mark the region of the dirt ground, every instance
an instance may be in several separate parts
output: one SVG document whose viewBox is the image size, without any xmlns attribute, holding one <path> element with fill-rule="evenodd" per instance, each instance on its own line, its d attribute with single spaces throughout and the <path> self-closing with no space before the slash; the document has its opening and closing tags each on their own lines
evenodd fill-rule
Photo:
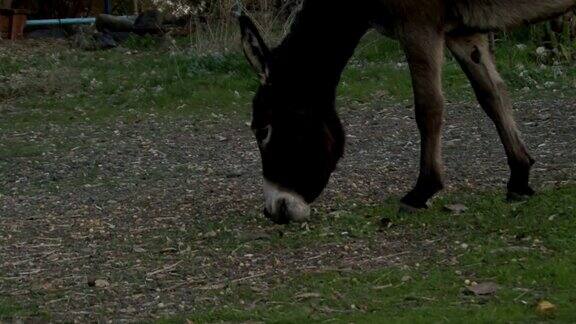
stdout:
<svg viewBox="0 0 576 324">
<path fill-rule="evenodd" d="M 362 236 L 334 243 L 327 240 L 290 249 L 281 249 L 267 241 L 288 239 L 302 228 L 294 226 L 288 228 L 272 225 L 259 214 L 262 204 L 259 157 L 246 120 L 215 118 L 203 121 L 149 120 L 101 126 L 47 127 L 40 131 L 3 134 L 0 143 L 27 142 L 42 153 L 38 155 L 2 158 L 6 171 L 0 178 L 0 240 L 0 290 L 3 295 L 27 307 L 35 306 L 56 321 L 83 321 L 100 319 L 141 320 L 192 312 L 203 304 L 218 306 L 219 296 L 210 293 L 222 290 L 230 283 L 245 283 L 255 287 L 268 287 L 284 276 L 307 271 L 362 269 L 401 265 L 423 259 L 443 242 L 433 242 L 434 235 L 413 236 L 398 230 L 380 233 L 368 245 Z M 397 197 L 414 183 L 417 173 L 419 143 L 411 107 L 374 104 L 345 109 L 342 116 L 348 135 L 347 152 L 324 195 L 316 205 L 317 214 L 332 215 L 352 205 L 380 203 L 390 197 Z M 503 191 L 508 173 L 504 153 L 493 127 L 478 107 L 470 104 L 448 104 L 444 140 L 448 190 L 482 191 L 495 189 Z M 520 102 L 515 106 L 519 124 L 537 162 L 533 177 L 534 187 L 540 188 L 576 181 L 576 101 L 552 101 Z M 254 241 L 261 242 L 247 258 Z M 329 223 L 330 215 L 320 220 Z"/>
</svg>

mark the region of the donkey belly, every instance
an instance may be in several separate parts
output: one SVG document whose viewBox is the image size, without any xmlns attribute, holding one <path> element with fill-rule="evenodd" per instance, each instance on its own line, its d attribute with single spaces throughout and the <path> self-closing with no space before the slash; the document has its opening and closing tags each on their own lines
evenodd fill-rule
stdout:
<svg viewBox="0 0 576 324">
<path fill-rule="evenodd" d="M 457 25 L 463 26 L 467 28 L 485 31 L 507 28 L 540 21 L 556 17 L 566 12 L 576 5 L 576 0 L 448 0 L 446 3 L 446 12 L 448 20 L 455 20 Z"/>
</svg>

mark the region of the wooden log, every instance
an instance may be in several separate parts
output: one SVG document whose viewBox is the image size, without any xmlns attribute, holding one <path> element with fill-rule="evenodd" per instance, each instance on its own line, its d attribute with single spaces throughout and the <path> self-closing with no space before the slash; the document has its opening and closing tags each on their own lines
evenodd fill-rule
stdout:
<svg viewBox="0 0 576 324">
<path fill-rule="evenodd" d="M 107 14 L 99 14 L 96 19 L 96 28 L 102 32 L 106 31 L 115 32 L 130 32 L 134 31 L 134 19 L 129 17 L 109 15 Z"/>
</svg>

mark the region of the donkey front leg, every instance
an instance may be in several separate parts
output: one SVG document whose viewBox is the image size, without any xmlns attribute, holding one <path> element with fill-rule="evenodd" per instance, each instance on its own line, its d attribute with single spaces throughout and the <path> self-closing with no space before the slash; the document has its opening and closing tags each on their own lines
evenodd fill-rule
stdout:
<svg viewBox="0 0 576 324">
<path fill-rule="evenodd" d="M 449 36 L 446 43 L 469 78 L 474 89 L 478 100 L 482 107 L 495 124 L 505 149 L 511 171 L 511 175 L 508 185 L 508 200 L 514 200 L 522 199 L 535 193 L 529 185 L 530 170 L 535 161 L 531 158 L 519 132 L 513 116 L 512 108 L 505 85 L 496 68 L 487 37 L 481 34 L 462 36 Z"/>
<path fill-rule="evenodd" d="M 443 188 L 443 171 L 441 147 L 441 135 L 443 119 L 444 103 L 441 81 L 441 74 L 443 61 L 444 43 L 443 35 L 436 28 L 429 30 L 418 29 L 410 31 L 408 28 L 403 38 L 403 43 L 411 73 L 415 104 L 416 118 L 421 138 L 421 148 L 420 173 L 415 188 L 402 199 L 402 210 L 413 211 L 428 208 L 427 201 Z"/>
</svg>

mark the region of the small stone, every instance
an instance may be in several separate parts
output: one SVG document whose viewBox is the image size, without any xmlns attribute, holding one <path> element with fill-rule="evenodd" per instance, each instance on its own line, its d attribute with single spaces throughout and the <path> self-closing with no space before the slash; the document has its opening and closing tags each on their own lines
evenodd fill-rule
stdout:
<svg viewBox="0 0 576 324">
<path fill-rule="evenodd" d="M 98 279 L 94 281 L 94 286 L 98 288 L 105 288 L 109 286 L 110 285 L 108 281 L 103 279 Z"/>
<path fill-rule="evenodd" d="M 454 204 L 452 205 L 445 205 L 444 208 L 445 210 L 457 215 L 464 213 L 468 209 L 465 205 L 461 204 Z"/>
<path fill-rule="evenodd" d="M 214 238 L 218 235 L 217 234 L 215 231 L 211 231 L 207 233 L 203 236 L 206 238 Z"/>
<path fill-rule="evenodd" d="M 468 287 L 467 286 L 467 291 L 472 294 L 478 296 L 494 295 L 499 289 L 500 288 L 496 283 L 490 282 L 486 282 L 488 283 L 481 283 L 476 285 L 472 285 Z"/>
<path fill-rule="evenodd" d="M 536 50 L 536 54 L 540 56 L 544 56 L 548 54 L 548 50 L 544 47 L 538 47 Z"/>
</svg>

